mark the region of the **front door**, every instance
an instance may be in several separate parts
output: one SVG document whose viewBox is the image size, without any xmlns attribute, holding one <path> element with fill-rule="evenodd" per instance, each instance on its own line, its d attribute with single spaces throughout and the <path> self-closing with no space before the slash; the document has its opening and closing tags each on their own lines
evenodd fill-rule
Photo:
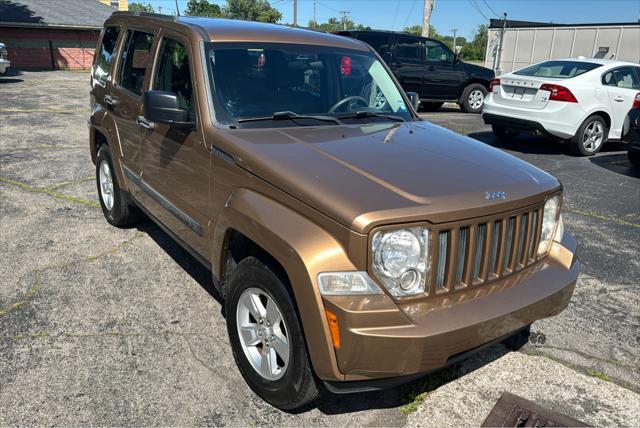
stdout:
<svg viewBox="0 0 640 428">
<path fill-rule="evenodd" d="M 458 98 L 461 92 L 460 87 L 464 78 L 463 74 L 457 71 L 455 65 L 454 56 L 450 49 L 441 43 L 433 40 L 425 40 L 425 56 L 426 72 L 424 76 L 424 82 L 425 90 L 434 98 L 444 100 L 453 100 Z"/>
<path fill-rule="evenodd" d="M 622 128 L 624 120 L 632 106 L 635 96 L 640 90 L 640 77 L 637 73 L 640 67 L 624 66 L 610 71 L 604 74 L 602 78 L 602 82 L 607 93 L 613 115 L 611 128 L 609 131 L 609 138 L 617 139 L 621 137 Z"/>
<path fill-rule="evenodd" d="M 163 123 L 155 123 L 152 130 L 145 129 L 142 146 L 142 180 L 147 192 L 145 204 L 156 218 L 174 232 L 181 239 L 201 255 L 206 257 L 208 249 L 204 231 L 207 226 L 207 209 L 209 198 L 209 176 L 211 151 L 205 146 L 197 113 L 192 65 L 193 51 L 187 39 L 178 34 L 162 32 L 151 85 L 152 90 L 167 91 L 177 94 L 183 109 L 190 111 L 190 118 L 196 125 L 192 128 L 178 127 Z"/>
</svg>

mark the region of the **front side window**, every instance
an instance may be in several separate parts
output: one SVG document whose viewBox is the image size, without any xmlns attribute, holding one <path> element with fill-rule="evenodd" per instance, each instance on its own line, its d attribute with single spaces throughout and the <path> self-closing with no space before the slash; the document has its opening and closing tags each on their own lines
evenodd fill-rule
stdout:
<svg viewBox="0 0 640 428">
<path fill-rule="evenodd" d="M 452 63 L 453 61 L 453 54 L 446 46 L 441 43 L 429 40 L 425 44 L 425 57 L 427 62 Z"/>
<path fill-rule="evenodd" d="M 640 87 L 640 82 L 638 77 L 636 73 L 632 67 L 622 67 L 611 71 L 605 74 L 602 79 L 602 83 L 607 86 L 617 87 L 621 88 L 638 90 Z"/>
<path fill-rule="evenodd" d="M 602 66 L 599 64 L 581 61 L 563 61 L 547 61 L 524 68 L 515 72 L 516 75 L 543 77 L 558 78 L 564 79 L 575 77 Z"/>
<path fill-rule="evenodd" d="M 138 95 L 142 95 L 142 89 L 147 68 L 150 62 L 150 53 L 154 38 L 153 34 L 130 30 L 122 54 L 122 64 L 119 83 L 122 87 Z"/>
<path fill-rule="evenodd" d="M 104 85 L 109 78 L 113 61 L 119 33 L 119 27 L 112 26 L 106 28 L 103 35 L 100 46 L 96 55 L 96 61 L 93 72 L 94 79 Z"/>
<path fill-rule="evenodd" d="M 158 59 L 157 72 L 154 84 L 154 89 L 163 91 L 172 92 L 178 95 L 181 109 L 189 110 L 192 104 L 193 86 L 190 72 L 189 59 L 184 45 L 177 41 L 164 38 Z"/>
<path fill-rule="evenodd" d="M 321 115 L 339 118 L 349 116 L 353 119 L 354 113 L 366 113 L 368 121 L 386 120 L 383 115 L 392 115 L 408 121 L 411 116 L 400 91 L 384 67 L 372 53 L 315 46 L 276 44 L 239 44 L 229 43 L 217 48 L 215 44 L 210 44 L 209 59 L 212 72 L 215 101 L 225 117 L 217 119 L 228 123 L 240 122 L 248 118 L 272 117 L 274 113 L 289 112 L 299 115 Z M 331 120 L 321 124 L 333 124 Z"/>
<path fill-rule="evenodd" d="M 396 46 L 396 56 L 403 59 L 415 61 L 419 61 L 421 58 L 420 52 L 422 45 L 419 39 L 413 38 L 404 37 L 400 37 L 397 41 Z"/>
</svg>

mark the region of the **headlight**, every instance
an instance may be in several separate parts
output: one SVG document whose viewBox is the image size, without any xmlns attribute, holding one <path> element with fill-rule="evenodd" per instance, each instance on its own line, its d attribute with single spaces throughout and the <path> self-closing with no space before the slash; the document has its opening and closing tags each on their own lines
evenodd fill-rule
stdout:
<svg viewBox="0 0 640 428">
<path fill-rule="evenodd" d="M 400 297 L 424 293 L 427 276 L 428 244 L 428 229 L 418 227 L 387 231 L 377 232 L 373 235 L 372 244 L 372 270 L 377 278 L 393 296 Z"/>
<path fill-rule="evenodd" d="M 560 196 L 556 195 L 546 201 L 543 212 L 542 225 L 540 239 L 540 243 L 538 249 L 538 257 L 546 254 L 556 233 L 558 226 L 560 215 Z"/>
</svg>

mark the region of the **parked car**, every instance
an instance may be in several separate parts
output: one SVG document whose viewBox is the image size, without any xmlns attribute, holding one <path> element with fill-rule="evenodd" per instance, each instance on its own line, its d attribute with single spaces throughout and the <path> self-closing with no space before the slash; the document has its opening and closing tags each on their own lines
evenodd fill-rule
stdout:
<svg viewBox="0 0 640 428">
<path fill-rule="evenodd" d="M 496 78 L 491 83 L 483 114 L 484 122 L 492 125 L 493 131 L 500 138 L 513 138 L 520 132 L 534 131 L 569 141 L 577 154 L 587 156 L 597 153 L 607 140 L 620 140 L 624 118 L 640 88 L 640 66 L 632 63 L 611 60 L 578 58 L 545 61 Z"/>
<path fill-rule="evenodd" d="M 4 75 L 10 67 L 11 63 L 8 59 L 8 51 L 5 44 L 4 43 L 0 43 L 0 75 Z"/>
<path fill-rule="evenodd" d="M 441 107 L 444 102 L 455 102 L 468 113 L 481 113 L 489 84 L 496 74 L 490 69 L 463 62 L 443 43 L 437 40 L 404 33 L 385 31 L 362 31 L 352 30 L 338 32 L 337 34 L 358 39 L 372 46 L 382 57 L 405 90 L 418 93 L 422 106 L 429 110 L 435 110 Z"/>
<path fill-rule="evenodd" d="M 99 201 L 107 221 L 115 226 L 133 224 L 144 212 L 212 272 L 213 284 L 224 299 L 229 340 L 241 374 L 256 394 L 280 409 L 294 409 L 314 401 L 325 389 L 338 393 L 385 388 L 457 361 L 487 344 L 502 340 L 537 320 L 560 313 L 569 303 L 579 271 L 575 240 L 564 230 L 561 219 L 562 185 L 552 176 L 504 152 L 420 120 L 407 96 L 370 47 L 356 40 L 307 30 L 253 22 L 117 12 L 107 20 L 98 43 L 91 80 L 90 153 L 95 166 Z"/>
<path fill-rule="evenodd" d="M 629 161 L 634 165 L 640 167 L 640 92 L 635 96 L 632 108 L 628 113 L 623 124 L 622 141 L 627 144 L 628 156 Z"/>
</svg>

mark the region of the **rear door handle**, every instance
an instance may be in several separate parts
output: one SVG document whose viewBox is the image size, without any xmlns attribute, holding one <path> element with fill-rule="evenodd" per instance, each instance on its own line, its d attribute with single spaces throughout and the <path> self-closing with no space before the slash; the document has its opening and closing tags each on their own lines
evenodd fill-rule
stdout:
<svg viewBox="0 0 640 428">
<path fill-rule="evenodd" d="M 152 130 L 155 128 L 155 124 L 153 122 L 149 122 L 144 116 L 138 116 L 136 120 L 136 123 L 140 126 L 148 130 Z"/>
<path fill-rule="evenodd" d="M 619 102 L 623 102 L 625 100 L 624 97 L 620 96 L 618 96 L 614 98 L 614 101 Z"/>
<path fill-rule="evenodd" d="M 118 101 L 116 97 L 107 94 L 107 95 L 104 96 L 104 101 L 107 107 L 108 108 L 112 109 L 117 105 L 117 101 Z"/>
</svg>

